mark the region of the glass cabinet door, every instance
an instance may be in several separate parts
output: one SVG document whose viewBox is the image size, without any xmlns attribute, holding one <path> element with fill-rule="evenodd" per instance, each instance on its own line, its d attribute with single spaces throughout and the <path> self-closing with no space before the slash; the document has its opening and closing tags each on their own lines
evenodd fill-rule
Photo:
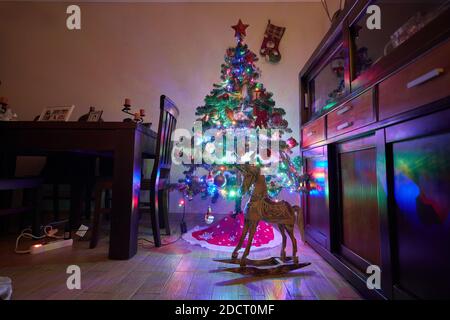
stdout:
<svg viewBox="0 0 450 320">
<path fill-rule="evenodd" d="M 351 35 L 354 49 L 353 80 L 357 78 L 369 69 L 381 59 L 386 56 L 405 42 L 443 12 L 449 8 L 450 0 L 379 0 L 372 3 L 380 8 L 380 13 L 381 29 L 369 29 L 367 25 L 367 20 L 370 15 L 365 12 L 362 15 L 351 27 Z"/>
<path fill-rule="evenodd" d="M 345 58 L 344 51 L 341 47 L 333 54 L 331 56 L 326 64 L 309 82 L 309 88 L 311 103 L 311 108 L 312 118 L 319 116 L 324 112 L 325 112 L 335 105 L 338 100 L 345 95 L 346 91 L 344 78 L 345 66 Z"/>
</svg>

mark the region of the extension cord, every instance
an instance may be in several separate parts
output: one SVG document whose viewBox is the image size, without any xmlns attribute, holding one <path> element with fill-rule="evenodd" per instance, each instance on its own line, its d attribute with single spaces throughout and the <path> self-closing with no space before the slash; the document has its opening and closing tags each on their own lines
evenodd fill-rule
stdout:
<svg viewBox="0 0 450 320">
<path fill-rule="evenodd" d="M 53 250 L 73 245 L 73 239 L 68 239 L 66 240 L 61 240 L 55 241 L 45 244 L 36 244 L 31 246 L 30 249 L 30 253 L 32 254 L 36 254 Z"/>
<path fill-rule="evenodd" d="M 187 233 L 187 226 L 185 222 L 186 221 L 182 221 L 180 224 L 180 228 L 181 234 L 183 234 Z"/>
</svg>

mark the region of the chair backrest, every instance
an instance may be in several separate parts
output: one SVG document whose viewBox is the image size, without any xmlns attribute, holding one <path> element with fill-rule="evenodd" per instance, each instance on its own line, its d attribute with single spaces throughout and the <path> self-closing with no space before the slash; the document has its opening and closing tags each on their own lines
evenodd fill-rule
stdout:
<svg viewBox="0 0 450 320">
<path fill-rule="evenodd" d="M 161 178 L 167 178 L 170 171 L 172 161 L 171 157 L 172 145 L 172 135 L 176 127 L 177 118 L 179 115 L 179 111 L 174 102 L 164 95 L 161 95 L 160 100 L 160 112 L 156 150 L 155 168 L 159 171 Z"/>
</svg>

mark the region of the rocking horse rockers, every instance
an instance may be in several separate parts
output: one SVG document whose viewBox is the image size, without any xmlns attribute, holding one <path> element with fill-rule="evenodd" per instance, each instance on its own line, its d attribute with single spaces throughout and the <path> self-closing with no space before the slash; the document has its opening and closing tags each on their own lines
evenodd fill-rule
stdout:
<svg viewBox="0 0 450 320">
<path fill-rule="evenodd" d="M 248 165 L 244 165 L 241 167 L 237 166 L 237 169 L 243 173 L 242 194 L 251 192 L 251 196 L 244 210 L 245 222 L 240 240 L 237 245 L 232 254 L 232 260 L 237 259 L 239 250 L 242 246 L 248 232 L 248 241 L 244 252 L 240 260 L 240 267 L 246 266 L 247 261 L 254 235 L 260 220 L 278 224 L 282 238 L 282 245 L 280 257 L 283 263 L 287 261 L 285 249 L 287 240 L 286 233 L 287 232 L 292 241 L 293 251 L 293 263 L 298 266 L 297 247 L 297 242 L 294 233 L 294 226 L 297 222 L 302 239 L 304 242 L 304 226 L 303 215 L 300 207 L 296 206 L 291 206 L 287 201 L 273 201 L 268 196 L 265 178 L 261 173 L 259 167 Z M 253 185 L 253 191 L 249 190 Z"/>
</svg>

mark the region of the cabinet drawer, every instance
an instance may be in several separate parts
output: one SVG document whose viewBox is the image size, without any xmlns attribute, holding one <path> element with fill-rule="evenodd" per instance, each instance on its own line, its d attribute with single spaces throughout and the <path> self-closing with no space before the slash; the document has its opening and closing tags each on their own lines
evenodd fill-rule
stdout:
<svg viewBox="0 0 450 320">
<path fill-rule="evenodd" d="M 315 143 L 325 140 L 325 117 L 315 120 L 313 123 L 309 124 L 302 129 L 302 147 L 306 147 Z"/>
<path fill-rule="evenodd" d="M 373 91 L 369 90 L 341 107 L 330 113 L 327 117 L 327 136 L 332 137 L 357 129 L 374 121 L 375 117 L 373 109 Z"/>
<path fill-rule="evenodd" d="M 450 40 L 439 46 L 396 74 L 382 82 L 379 86 L 379 110 L 380 120 L 388 118 L 392 116 L 424 105 L 446 97 L 450 95 Z"/>
</svg>

